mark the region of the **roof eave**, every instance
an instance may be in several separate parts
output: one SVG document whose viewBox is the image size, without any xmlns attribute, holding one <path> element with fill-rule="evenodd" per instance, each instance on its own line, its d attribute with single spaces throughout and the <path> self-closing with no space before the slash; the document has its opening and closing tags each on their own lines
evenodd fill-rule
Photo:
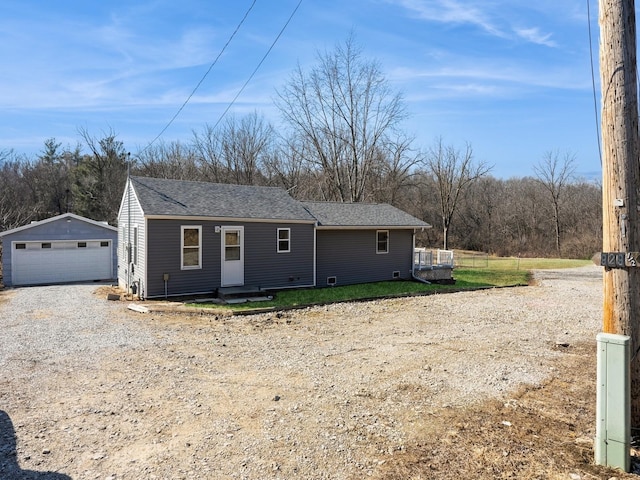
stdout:
<svg viewBox="0 0 640 480">
<path fill-rule="evenodd" d="M 318 225 L 317 228 L 319 230 L 369 230 L 373 229 L 380 230 L 418 230 L 432 228 L 432 225 L 391 225 L 393 226 L 385 225 Z"/>
<path fill-rule="evenodd" d="M 35 221 L 26 225 L 2 232 L 0 232 L 0 237 L 17 233 L 21 231 L 40 226 L 56 221 L 61 220 L 65 218 L 69 219 L 73 219 L 114 231 L 117 231 L 117 228 L 106 223 L 94 220 L 71 213 L 65 213 L 39 221 Z"/>
<path fill-rule="evenodd" d="M 147 214 L 143 216 L 150 220 L 173 220 L 196 221 L 227 222 L 260 223 L 289 223 L 314 225 L 316 220 L 306 219 L 294 219 L 282 218 L 278 219 L 274 218 L 255 218 L 235 217 L 213 216 L 202 216 L 196 215 L 192 216 L 188 215 L 157 215 Z"/>
</svg>

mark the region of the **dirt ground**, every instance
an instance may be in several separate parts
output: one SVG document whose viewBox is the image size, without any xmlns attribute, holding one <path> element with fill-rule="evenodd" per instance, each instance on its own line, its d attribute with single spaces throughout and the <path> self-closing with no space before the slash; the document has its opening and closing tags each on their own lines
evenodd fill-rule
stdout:
<svg viewBox="0 0 640 480">
<path fill-rule="evenodd" d="M 179 313 L 136 313 L 126 310 L 126 301 L 109 321 L 146 334 L 150 341 L 136 347 L 113 347 L 97 356 L 69 355 L 31 363 L 23 357 L 13 375 L 0 376 L 0 427 L 15 430 L 15 446 L 6 437 L 0 445 L 0 468 L 17 478 L 44 479 L 291 479 L 454 479 L 465 478 L 586 480 L 638 477 L 593 465 L 593 439 L 595 432 L 595 332 L 590 331 L 598 320 L 597 293 L 589 297 L 572 282 L 573 295 L 562 294 L 551 278 L 550 285 L 336 305 L 252 316 L 190 315 Z M 580 311 L 563 312 L 561 303 L 577 302 L 583 304 Z M 572 316 L 563 324 L 553 315 Z M 586 291 L 600 286 L 593 278 Z"/>
</svg>

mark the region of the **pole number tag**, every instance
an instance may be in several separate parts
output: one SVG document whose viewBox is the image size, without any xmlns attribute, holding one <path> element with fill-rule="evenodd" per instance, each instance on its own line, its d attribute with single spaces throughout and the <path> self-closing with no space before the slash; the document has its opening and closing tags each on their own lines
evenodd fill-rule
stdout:
<svg viewBox="0 0 640 480">
<path fill-rule="evenodd" d="M 602 252 L 600 255 L 600 265 L 606 268 L 618 268 L 635 267 L 640 266 L 640 252 Z"/>
</svg>

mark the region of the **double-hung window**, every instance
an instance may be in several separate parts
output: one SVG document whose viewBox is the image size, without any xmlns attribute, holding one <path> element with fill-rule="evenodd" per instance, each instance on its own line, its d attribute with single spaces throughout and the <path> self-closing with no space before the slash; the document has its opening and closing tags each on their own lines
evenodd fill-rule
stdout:
<svg viewBox="0 0 640 480">
<path fill-rule="evenodd" d="M 389 252 L 389 230 L 377 230 L 376 233 L 376 254 L 385 254 Z"/>
<path fill-rule="evenodd" d="M 277 228 L 277 253 L 290 253 L 291 233 L 290 228 Z"/>
<path fill-rule="evenodd" d="M 202 268 L 202 226 L 181 226 L 181 269 L 198 269 Z"/>
</svg>

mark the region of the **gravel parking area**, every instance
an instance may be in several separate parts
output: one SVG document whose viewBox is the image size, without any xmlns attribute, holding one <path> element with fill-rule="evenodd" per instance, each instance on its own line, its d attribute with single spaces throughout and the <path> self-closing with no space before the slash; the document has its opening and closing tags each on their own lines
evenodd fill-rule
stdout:
<svg viewBox="0 0 640 480">
<path fill-rule="evenodd" d="M 79 362 L 86 362 L 98 355 L 106 349 L 121 348 L 137 348 L 149 339 L 149 335 L 130 323 L 117 321 L 123 307 L 91 294 L 98 288 L 96 284 L 80 285 L 59 285 L 13 289 L 4 293 L 7 297 L 2 313 L 1 323 L 3 334 L 0 338 L 0 369 L 5 372 L 24 373 L 24 365 L 20 367 L 20 362 L 26 362 L 30 377 L 34 374 L 29 364 L 55 363 L 63 358 L 71 359 L 74 355 Z"/>
<path fill-rule="evenodd" d="M 95 284 L 28 288 L 0 291 L 0 478 L 145 479 L 245 478 L 249 479 L 288 478 L 338 479 L 376 477 L 384 466 L 429 430 L 429 418 L 439 409 L 461 407 L 491 398 L 505 398 L 524 384 L 537 385 L 552 377 L 572 346 L 593 343 L 602 318 L 601 268 L 585 268 L 537 272 L 535 286 L 342 304 L 286 312 L 237 317 L 162 313 L 139 314 L 126 310 L 126 302 L 109 302 L 93 293 Z"/>
</svg>

